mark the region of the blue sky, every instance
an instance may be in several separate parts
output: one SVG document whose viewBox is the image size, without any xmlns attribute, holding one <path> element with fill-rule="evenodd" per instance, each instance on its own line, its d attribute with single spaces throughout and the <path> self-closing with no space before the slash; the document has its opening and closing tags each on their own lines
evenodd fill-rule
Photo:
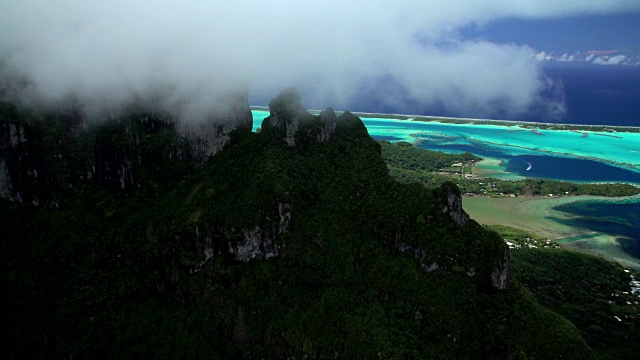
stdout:
<svg viewBox="0 0 640 360">
<path fill-rule="evenodd" d="M 541 19 L 504 18 L 481 27 L 472 24 L 461 31 L 461 35 L 468 39 L 475 39 L 479 38 L 498 43 L 507 43 L 511 42 L 521 45 L 527 45 L 541 51 L 564 53 L 582 52 L 589 50 L 622 50 L 640 52 L 640 12 L 603 15 L 588 15 Z"/>
</svg>

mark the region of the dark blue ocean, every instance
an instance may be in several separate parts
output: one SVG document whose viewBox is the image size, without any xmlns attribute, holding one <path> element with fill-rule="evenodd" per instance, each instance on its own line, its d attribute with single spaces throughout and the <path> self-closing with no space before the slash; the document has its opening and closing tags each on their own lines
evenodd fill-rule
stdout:
<svg viewBox="0 0 640 360">
<path fill-rule="evenodd" d="M 543 76 L 553 80 L 555 91 L 544 95 L 550 101 L 558 101 L 559 97 L 563 98 L 566 109 L 563 117 L 550 119 L 542 107 L 534 107 L 526 113 L 508 116 L 498 109 L 492 114 L 482 114 L 484 118 L 541 122 L 558 122 L 578 124 L 597 124 L 627 126 L 640 126 L 640 66 L 614 66 L 572 63 L 551 63 L 543 67 Z M 390 79 L 384 79 L 363 84 L 353 85 L 358 87 L 360 95 L 351 100 L 342 110 L 357 112 L 386 113 L 457 117 L 480 117 L 471 113 L 462 113 L 453 109 L 447 109 L 437 104 L 422 104 L 415 101 L 406 101 L 400 106 L 391 106 L 379 100 L 381 95 L 386 93 L 401 94 L 405 91 Z M 250 103 L 254 105 L 267 105 L 276 93 L 264 94 L 251 93 Z M 312 103 L 304 88 L 298 88 L 304 103 L 309 109 L 323 109 L 334 104 Z"/>
<path fill-rule="evenodd" d="M 547 66 L 544 70 L 545 74 L 551 78 L 562 82 L 567 110 L 564 122 L 578 124 L 600 124 L 626 126 L 640 126 L 640 66 L 615 66 L 568 63 L 560 63 Z M 535 118 L 536 114 L 525 114 L 524 120 L 540 121 Z"/>
</svg>

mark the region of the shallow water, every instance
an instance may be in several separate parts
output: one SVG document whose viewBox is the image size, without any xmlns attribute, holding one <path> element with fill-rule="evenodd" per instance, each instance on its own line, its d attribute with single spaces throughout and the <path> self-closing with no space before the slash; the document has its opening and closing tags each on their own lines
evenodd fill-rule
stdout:
<svg viewBox="0 0 640 360">
<path fill-rule="evenodd" d="M 601 232 L 609 234 L 616 235 L 616 241 L 625 252 L 635 258 L 640 260 L 640 198 L 633 200 L 620 201 L 612 200 L 604 200 L 582 201 L 560 205 L 553 208 L 553 209 L 573 216 L 568 219 L 559 219 L 553 218 L 553 220 L 567 225 L 591 230 L 595 232 Z M 565 239 L 570 242 L 575 239 Z"/>
</svg>

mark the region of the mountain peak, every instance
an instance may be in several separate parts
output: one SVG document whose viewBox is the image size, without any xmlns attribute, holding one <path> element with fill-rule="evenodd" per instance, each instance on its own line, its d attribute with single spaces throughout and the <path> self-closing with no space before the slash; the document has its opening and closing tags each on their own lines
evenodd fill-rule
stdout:
<svg viewBox="0 0 640 360">
<path fill-rule="evenodd" d="M 302 105 L 301 98 L 296 89 L 292 88 L 288 88 L 280 92 L 280 94 L 270 101 L 269 108 L 272 115 L 279 115 L 283 117 L 294 117 L 302 114 L 306 114 L 307 112 L 306 108 Z"/>
<path fill-rule="evenodd" d="M 272 100 L 269 105 L 270 111 L 270 116 L 264 119 L 262 125 L 262 130 L 266 132 L 271 132 L 277 136 L 282 137 L 287 146 L 295 146 L 307 142 L 311 142 L 320 143 L 328 141 L 333 135 L 338 127 L 338 123 L 350 124 L 356 121 L 364 130 L 364 126 L 361 121 L 349 113 L 343 113 L 339 118 L 333 109 L 329 108 L 320 113 L 320 115 L 313 115 L 308 112 L 301 102 L 300 96 L 295 89 L 290 88 L 282 91 L 279 95 Z"/>
</svg>

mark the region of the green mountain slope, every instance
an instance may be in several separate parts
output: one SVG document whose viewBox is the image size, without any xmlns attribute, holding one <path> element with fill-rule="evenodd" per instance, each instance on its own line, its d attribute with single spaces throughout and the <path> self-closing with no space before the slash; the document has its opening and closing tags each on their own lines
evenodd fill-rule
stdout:
<svg viewBox="0 0 640 360">
<path fill-rule="evenodd" d="M 227 146 L 170 189 L 153 196 L 96 185 L 61 200 L 56 210 L 0 201 L 1 249 L 12 358 L 44 356 L 60 357 L 263 358 L 432 358 L 436 359 L 519 358 L 589 359 L 594 355 L 572 323 L 542 307 L 510 279 L 507 247 L 498 235 L 483 228 L 462 211 L 459 190 L 450 182 L 432 190 L 416 184 L 400 184 L 390 177 L 378 143 L 369 137 L 363 123 L 349 112 L 337 117 L 330 109 L 315 117 L 305 111 L 296 92 L 285 91 L 270 103 L 271 114 L 257 135 L 244 128 L 231 132 Z"/>
<path fill-rule="evenodd" d="M 635 359 L 640 351 L 640 324 L 635 320 L 640 308 L 637 304 L 637 296 L 629 293 L 630 274 L 624 272 L 620 265 L 592 255 L 557 249 L 524 249 L 513 252 L 512 265 L 515 276 L 532 294 L 540 303 L 565 317 L 575 324 L 587 342 L 595 350 L 598 359 Z"/>
</svg>

